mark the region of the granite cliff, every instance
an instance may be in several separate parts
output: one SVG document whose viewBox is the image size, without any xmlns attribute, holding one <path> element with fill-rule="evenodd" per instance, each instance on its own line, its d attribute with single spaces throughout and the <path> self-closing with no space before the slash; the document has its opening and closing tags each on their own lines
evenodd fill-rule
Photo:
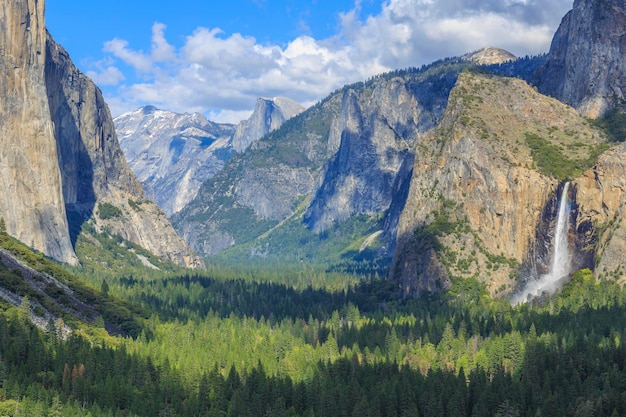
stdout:
<svg viewBox="0 0 626 417">
<path fill-rule="evenodd" d="M 201 262 L 177 235 L 159 208 L 145 199 L 141 186 L 127 164 L 118 143 L 109 111 L 98 88 L 74 66 L 66 51 L 51 38 L 45 28 L 44 1 L 11 0 L 0 6 L 0 64 L 5 70 L 0 76 L 2 132 L 2 168 L 5 172 L 0 201 L 0 217 L 4 217 L 8 233 L 50 256 L 63 262 L 76 263 L 77 259 L 72 246 L 84 222 L 90 222 L 96 230 L 106 230 L 139 245 L 164 258 L 181 265 L 198 266 Z M 113 208 L 114 216 L 102 214 L 104 208 Z"/>
<path fill-rule="evenodd" d="M 150 198 L 154 200 L 170 216 L 178 212 L 195 197 L 202 183 L 222 169 L 226 161 L 235 153 L 242 153 L 254 142 L 266 134 L 275 130 L 287 120 L 301 112 L 303 108 L 293 100 L 282 97 L 270 98 L 258 98 L 255 108 L 249 119 L 243 121 L 236 125 L 212 123 L 200 114 L 178 114 L 149 106 L 118 116 L 114 121 L 121 146 L 131 168 L 137 176 Z"/>
<path fill-rule="evenodd" d="M 454 279 L 472 277 L 486 283 L 492 295 L 505 295 L 516 289 L 521 274 L 525 278 L 545 272 L 550 254 L 550 224 L 555 218 L 557 189 L 561 180 L 582 174 L 581 167 L 592 166 L 606 141 L 603 134 L 595 129 L 571 107 L 538 93 L 524 81 L 465 71 L 451 93 L 446 113 L 438 127 L 423 138 L 418 144 L 409 195 L 400 222 L 397 247 L 390 276 L 397 279 L 404 295 L 411 296 L 432 292 L 450 285 Z M 594 267 L 585 244 L 579 248 L 582 267 Z M 584 217 L 574 209 L 573 216 Z M 586 234 L 581 240 L 590 239 Z"/>
<path fill-rule="evenodd" d="M 535 75 L 535 81 L 540 91 L 576 108 L 584 115 L 595 118 L 603 115 L 612 108 L 626 109 L 626 37 L 624 33 L 626 26 L 626 6 L 622 0 L 576 0 L 572 9 L 563 19 L 560 26 L 553 39 L 546 63 Z"/>
<path fill-rule="evenodd" d="M 401 193 L 406 191 L 413 160 L 413 145 L 422 133 L 436 126 L 446 106 L 448 94 L 461 70 L 472 64 L 468 60 L 451 59 L 427 67 L 385 74 L 366 82 L 344 87 L 254 143 L 243 153 L 232 158 L 222 171 L 202 185 L 196 199 L 172 219 L 176 227 L 195 250 L 205 254 L 214 254 L 234 245 L 247 245 L 246 253 L 266 257 L 277 257 L 296 260 L 318 256 L 303 248 L 307 246 L 313 251 L 336 245 L 347 251 L 350 245 L 361 245 L 370 234 L 380 238 L 367 240 L 377 247 L 382 256 L 388 256 L 392 251 L 398 215 L 404 202 Z M 343 227 L 354 228 L 349 239 L 344 232 L 337 230 Z M 335 238 L 327 239 L 329 233 L 346 239 L 340 245 Z M 302 248 L 292 242 L 300 241 Z"/>
<path fill-rule="evenodd" d="M 268 133 L 277 129 L 287 120 L 302 112 L 305 109 L 300 104 L 286 97 L 275 97 L 273 98 L 259 98 L 256 103 L 255 108 L 250 118 L 241 122 L 237 125 L 235 133 L 232 140 L 232 146 L 235 151 L 240 153 L 244 151 L 254 142 Z"/>
<path fill-rule="evenodd" d="M 60 168 L 57 158 L 57 143 L 48 105 L 45 72 L 47 35 L 44 23 L 44 5 L 42 1 L 10 0 L 0 4 L 0 168 L 2 172 L 0 184 L 0 217 L 4 218 L 8 233 L 41 251 L 64 262 L 75 264 L 77 260 L 71 244 L 64 202 Z"/>
</svg>

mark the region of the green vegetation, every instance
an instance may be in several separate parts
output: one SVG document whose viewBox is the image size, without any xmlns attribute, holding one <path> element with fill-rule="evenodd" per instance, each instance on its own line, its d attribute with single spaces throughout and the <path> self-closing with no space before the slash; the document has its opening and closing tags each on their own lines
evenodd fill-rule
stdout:
<svg viewBox="0 0 626 417">
<path fill-rule="evenodd" d="M 591 168 L 595 163 L 599 155 L 609 147 L 605 144 L 601 144 L 590 149 L 588 158 L 584 159 L 570 159 L 563 150 L 546 139 L 534 133 L 526 132 L 526 142 L 530 148 L 532 157 L 537 169 L 543 174 L 561 180 L 570 179 L 578 176 L 587 169 Z"/>
<path fill-rule="evenodd" d="M 593 120 L 593 125 L 604 130 L 611 142 L 622 142 L 626 140 L 626 113 L 621 112 L 616 109 L 609 112 L 605 117 Z"/>
<path fill-rule="evenodd" d="M 98 215 L 101 219 L 105 220 L 118 217 L 123 214 L 121 210 L 117 207 L 109 203 L 99 203 L 98 208 Z"/>
<path fill-rule="evenodd" d="M 449 416 L 622 415 L 626 409 L 626 343 L 626 292 L 613 281 L 596 282 L 588 269 L 578 272 L 562 292 L 540 304 L 515 307 L 486 297 L 484 288 L 470 279 L 455 283 L 448 294 L 417 301 L 392 301 L 393 288 L 385 281 L 365 282 L 348 290 L 331 292 L 310 289 L 296 290 L 283 285 L 195 276 L 183 276 L 150 280 L 127 277 L 112 280 L 107 290 L 152 313 L 143 332 L 135 338 L 116 338 L 114 342 L 88 340 L 76 332 L 64 341 L 51 323 L 46 333 L 32 326 L 18 308 L 4 306 L 0 314 L 0 411 L 3 415 L 80 416 L 181 416 L 244 415 L 249 416 L 434 415 Z"/>
<path fill-rule="evenodd" d="M 384 275 L 388 259 L 383 259 L 379 254 L 380 245 L 375 238 L 370 246 L 362 247 L 364 239 L 381 229 L 380 220 L 366 215 L 354 216 L 320 233 L 315 233 L 307 228 L 298 212 L 274 229 L 247 244 L 238 245 L 219 254 L 216 258 L 229 264 L 250 262 L 251 253 L 255 254 L 251 261 L 258 264 L 300 265 L 305 264 L 315 267 L 321 267 L 344 271 L 361 272 L 365 271 L 378 273 Z M 279 258 L 271 254 L 281 254 Z"/>
<path fill-rule="evenodd" d="M 18 270 L 11 270 L 0 261 L 0 288 L 22 297 L 27 296 L 37 309 L 43 309 L 57 317 L 61 318 L 68 324 L 77 328 L 84 328 L 84 321 L 91 322 L 101 317 L 108 323 L 112 331 L 127 335 L 137 335 L 143 330 L 143 317 L 147 313 L 135 306 L 98 291 L 83 281 L 40 253 L 32 250 L 4 232 L 0 232 L 0 247 L 8 251 L 34 270 L 40 273 L 29 278 L 37 285 L 31 285 Z M 67 287 L 68 291 L 61 287 Z"/>
<path fill-rule="evenodd" d="M 148 273 L 152 276 L 161 277 L 174 272 L 181 272 L 183 269 L 161 259 L 139 246 L 123 239 L 117 235 L 113 235 L 105 231 L 97 233 L 92 224 L 88 222 L 82 224 L 82 229 L 77 239 L 75 249 L 78 256 L 81 261 L 81 267 L 71 268 L 72 272 L 77 275 L 94 279 L 99 282 L 104 279 L 122 275 L 128 275 L 143 276 Z M 146 260 L 154 268 L 146 268 Z"/>
</svg>

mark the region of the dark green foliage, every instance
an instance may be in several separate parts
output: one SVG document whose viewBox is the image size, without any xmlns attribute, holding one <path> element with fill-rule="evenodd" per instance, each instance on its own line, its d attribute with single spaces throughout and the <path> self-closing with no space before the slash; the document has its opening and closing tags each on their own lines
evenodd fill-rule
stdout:
<svg viewBox="0 0 626 417">
<path fill-rule="evenodd" d="M 586 170 L 594 165 L 600 153 L 607 149 L 607 145 L 600 145 L 593 149 L 589 157 L 585 160 L 574 160 L 567 157 L 563 150 L 537 134 L 531 133 L 526 133 L 526 141 L 531 150 L 531 154 L 536 167 L 542 174 L 547 175 L 560 180 L 564 180 L 574 178 Z"/>
<path fill-rule="evenodd" d="M 104 318 L 122 323 L 136 311 L 151 312 L 143 327 L 135 329 L 136 339 L 86 340 L 77 331 L 64 341 L 50 322 L 47 334 L 32 326 L 21 309 L 0 305 L 0 412 L 7 415 L 117 416 L 310 415 L 450 416 L 625 415 L 626 405 L 626 291 L 613 281 L 595 281 L 590 270 L 578 271 L 560 293 L 538 303 L 516 307 L 488 298 L 484 287 L 475 280 L 456 280 L 448 293 L 426 299 L 398 301 L 394 282 L 370 279 L 357 285 L 341 285 L 331 280 L 323 281 L 341 291 L 287 285 L 294 270 L 277 270 L 235 279 L 188 276 L 146 279 L 124 278 L 96 279 L 93 284 L 104 290 L 83 290 L 81 296 L 99 308 Z M 441 215 L 433 220 L 432 235 L 455 232 L 464 225 Z M 84 284 L 68 273 L 57 272 L 76 293 Z M 45 293 L 61 299 L 65 294 L 58 285 L 43 286 Z M 16 274 L 1 283 L 21 289 Z M 44 268 L 55 270 L 35 254 L 28 254 Z M 442 199 L 442 210 L 452 213 L 455 205 Z M 11 240 L 7 246 L 27 252 Z M 104 293 L 114 294 L 127 301 L 119 302 Z M 1 277 L 12 276 L 0 266 Z M 314 280 L 315 271 L 309 270 L 309 280 Z"/>
<path fill-rule="evenodd" d="M 122 215 L 122 210 L 117 207 L 109 203 L 99 203 L 98 208 L 98 216 L 104 220 L 113 218 L 118 217 Z"/>
<path fill-rule="evenodd" d="M 95 345 L 75 335 L 65 341 L 43 334 L 18 315 L 17 308 L 0 314 L 0 410 L 10 416 L 17 408 L 21 415 L 30 415 L 38 407 L 65 416 L 88 412 L 93 416 L 127 415 L 131 416 L 268 415 L 306 416 L 310 415 L 453 416 L 620 415 L 626 412 L 626 352 L 624 342 L 626 292 L 611 282 L 594 282 L 584 270 L 566 288 L 563 294 L 554 297 L 547 306 L 530 305 L 515 309 L 501 305 L 496 308 L 481 306 L 480 311 L 472 312 L 465 307 L 449 307 L 440 302 L 432 304 L 423 317 L 418 306 L 403 306 L 416 312 L 420 326 L 407 326 L 393 320 L 380 332 L 382 324 L 362 326 L 355 334 L 347 327 L 336 335 L 342 344 L 362 337 L 368 341 L 360 352 L 313 364 L 313 372 L 307 378 L 295 380 L 284 373 L 267 370 L 261 360 L 244 372 L 218 366 L 195 370 L 187 366 L 176 366 L 166 360 L 155 363 L 151 356 L 123 346 L 116 349 Z M 426 333 L 432 335 L 436 360 L 426 372 L 408 360 L 401 364 L 392 358 L 368 360 L 369 343 L 376 343 L 400 353 L 418 337 L 424 347 L 429 344 Z M 484 353 L 484 359 L 470 369 L 450 367 L 468 345 Z M 233 331 L 243 332 L 243 322 L 230 321 Z M 181 342 L 171 338 L 170 343 L 177 345 Z M 363 320 L 357 315 L 351 320 Z"/>
<path fill-rule="evenodd" d="M 0 287 L 21 296 L 25 295 L 49 312 L 58 317 L 62 317 L 68 324 L 78 324 L 77 300 L 85 304 L 86 308 L 79 311 L 83 319 L 94 320 L 101 315 L 108 324 L 110 330 L 116 333 L 121 333 L 126 335 L 137 336 L 143 328 L 142 318 L 146 313 L 135 306 L 98 291 L 57 264 L 40 253 L 35 252 L 7 234 L 0 232 L 0 247 L 10 252 L 23 262 L 38 272 L 48 275 L 56 279 L 59 283 L 68 287 L 71 292 L 70 294 L 60 286 L 53 282 L 47 282 L 43 276 L 34 276 L 34 280 L 38 281 L 39 290 L 27 283 L 18 271 L 10 271 L 0 261 Z"/>
<path fill-rule="evenodd" d="M 544 64 L 546 60 L 546 54 L 535 56 L 527 56 L 499 64 L 483 66 L 483 68 L 492 73 L 499 76 L 520 78 L 529 83 L 532 81 L 536 70 Z"/>
<path fill-rule="evenodd" d="M 615 109 L 607 113 L 603 118 L 595 119 L 593 122 L 594 125 L 604 130 L 611 142 L 622 142 L 626 140 L 626 113 L 620 111 Z"/>
</svg>

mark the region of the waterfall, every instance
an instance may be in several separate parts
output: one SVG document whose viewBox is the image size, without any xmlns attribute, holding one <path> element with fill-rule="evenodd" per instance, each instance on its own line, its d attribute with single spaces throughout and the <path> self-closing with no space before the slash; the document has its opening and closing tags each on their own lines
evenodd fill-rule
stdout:
<svg viewBox="0 0 626 417">
<path fill-rule="evenodd" d="M 568 192 L 570 183 L 566 182 L 563 187 L 559 202 L 556 226 L 554 236 L 554 240 L 551 267 L 549 272 L 536 280 L 528 282 L 525 288 L 513 298 L 513 304 L 518 304 L 526 301 L 530 298 L 538 296 L 545 292 L 551 293 L 555 291 L 563 278 L 567 277 L 571 270 L 571 266 L 568 239 L 570 208 L 570 204 L 568 198 Z"/>
</svg>

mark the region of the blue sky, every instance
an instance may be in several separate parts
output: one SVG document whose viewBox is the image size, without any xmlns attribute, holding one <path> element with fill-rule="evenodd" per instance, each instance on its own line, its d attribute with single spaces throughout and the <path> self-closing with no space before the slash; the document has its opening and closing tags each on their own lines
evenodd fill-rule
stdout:
<svg viewBox="0 0 626 417">
<path fill-rule="evenodd" d="M 563 16 L 572 7 L 572 0 L 347 0 L 237 0 L 217 1 L 185 0 L 161 2 L 142 0 L 110 1 L 46 0 L 47 25 L 53 37 L 68 50 L 74 62 L 101 87 L 114 116 L 147 104 L 178 112 L 202 112 L 214 121 L 236 122 L 249 116 L 257 97 L 287 96 L 309 106 L 344 84 L 365 79 L 375 74 L 393 69 L 426 64 L 440 58 L 458 55 L 487 46 L 501 47 L 519 56 L 547 52 L 553 34 Z"/>
</svg>

